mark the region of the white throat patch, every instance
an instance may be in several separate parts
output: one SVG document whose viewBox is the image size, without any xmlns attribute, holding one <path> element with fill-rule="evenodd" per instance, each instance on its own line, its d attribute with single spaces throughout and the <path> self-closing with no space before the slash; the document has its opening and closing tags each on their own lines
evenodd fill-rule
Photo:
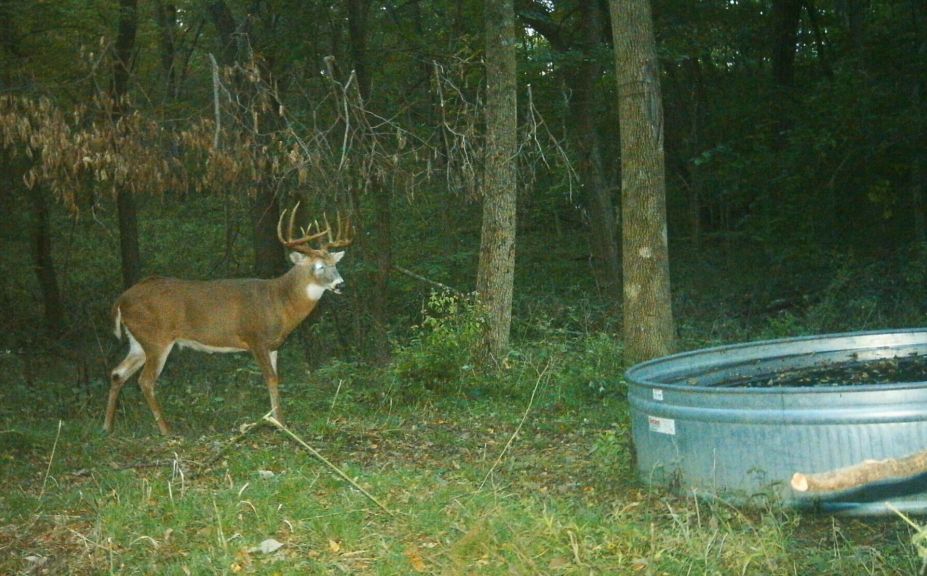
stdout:
<svg viewBox="0 0 927 576">
<path fill-rule="evenodd" d="M 315 301 L 319 300 L 327 288 L 313 283 L 309 283 L 306 289 L 306 293 L 309 299 Z"/>
</svg>

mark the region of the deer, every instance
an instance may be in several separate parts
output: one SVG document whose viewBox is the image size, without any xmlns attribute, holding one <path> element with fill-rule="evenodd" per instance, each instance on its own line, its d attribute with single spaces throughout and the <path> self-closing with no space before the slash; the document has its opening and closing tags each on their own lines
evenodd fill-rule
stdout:
<svg viewBox="0 0 927 576">
<path fill-rule="evenodd" d="M 287 236 L 283 236 L 282 225 L 287 211 L 283 209 L 277 224 L 277 238 L 289 252 L 292 267 L 283 275 L 272 279 L 255 279 L 188 280 L 155 276 L 144 279 L 123 292 L 112 306 L 114 333 L 120 341 L 125 334 L 129 345 L 128 355 L 110 373 L 110 387 L 103 431 L 111 433 L 120 392 L 128 379 L 140 370 L 139 385 L 162 435 L 171 435 L 171 427 L 164 417 L 155 393 L 156 382 L 174 346 L 212 353 L 250 352 L 259 365 L 269 392 L 272 412 L 277 421 L 284 423 L 278 390 L 277 353 L 289 334 L 311 314 L 325 291 L 339 294 L 344 282 L 336 267 L 346 252 L 330 250 L 349 246 L 354 239 L 350 219 L 337 218 L 338 228 L 334 238 L 326 216 L 324 229 L 316 221 L 301 231 L 302 235 L 294 239 L 294 223 L 299 202 L 290 213 Z"/>
</svg>

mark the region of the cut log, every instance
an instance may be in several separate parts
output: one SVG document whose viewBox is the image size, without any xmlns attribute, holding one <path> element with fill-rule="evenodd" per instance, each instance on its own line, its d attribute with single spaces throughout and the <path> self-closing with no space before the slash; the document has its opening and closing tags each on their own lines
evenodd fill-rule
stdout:
<svg viewBox="0 0 927 576">
<path fill-rule="evenodd" d="M 927 451 L 921 451 L 898 459 L 868 460 L 850 466 L 829 471 L 810 474 L 796 472 L 792 477 L 790 484 L 795 491 L 803 493 L 817 493 L 838 492 L 860 487 L 878 482 L 903 480 L 927 472 Z"/>
</svg>

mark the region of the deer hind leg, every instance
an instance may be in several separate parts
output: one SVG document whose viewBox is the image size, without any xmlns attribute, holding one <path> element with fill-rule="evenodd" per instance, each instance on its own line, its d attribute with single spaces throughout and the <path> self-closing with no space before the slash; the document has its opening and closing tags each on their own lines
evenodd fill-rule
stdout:
<svg viewBox="0 0 927 576">
<path fill-rule="evenodd" d="M 163 417 L 161 407 L 155 396 L 155 385 L 158 377 L 173 346 L 173 341 L 169 344 L 161 347 L 148 347 L 146 351 L 148 359 L 139 378 L 139 384 L 162 435 L 170 435 L 171 427 Z"/>
<path fill-rule="evenodd" d="M 146 354 L 136 339 L 126 330 L 130 346 L 127 356 L 110 374 L 111 384 L 105 417 L 104 428 L 105 432 L 112 432 L 114 419 L 118 398 L 126 381 L 139 370 L 146 361 Z"/>
<path fill-rule="evenodd" d="M 279 379 L 277 371 L 277 351 L 257 350 L 252 351 L 263 373 L 270 397 L 273 416 L 282 424 L 284 423 L 278 389 Z"/>
</svg>

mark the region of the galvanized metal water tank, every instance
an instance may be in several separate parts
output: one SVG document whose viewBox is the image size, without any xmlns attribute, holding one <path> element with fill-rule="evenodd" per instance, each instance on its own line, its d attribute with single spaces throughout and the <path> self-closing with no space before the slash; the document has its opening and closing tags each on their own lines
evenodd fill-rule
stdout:
<svg viewBox="0 0 927 576">
<path fill-rule="evenodd" d="M 733 345 L 682 353 L 639 364 L 627 371 L 633 431 L 639 473 L 644 481 L 686 493 L 719 496 L 737 504 L 774 503 L 856 514 L 886 513 L 885 500 L 908 512 L 927 512 L 927 476 L 875 486 L 823 498 L 810 498 L 794 492 L 787 483 L 794 472 L 816 473 L 855 464 L 867 459 L 896 458 L 927 449 L 927 381 L 858 385 L 783 387 L 746 387 L 737 383 L 787 371 L 811 369 L 836 363 L 859 362 L 927 354 L 927 329 L 824 335 Z"/>
</svg>

